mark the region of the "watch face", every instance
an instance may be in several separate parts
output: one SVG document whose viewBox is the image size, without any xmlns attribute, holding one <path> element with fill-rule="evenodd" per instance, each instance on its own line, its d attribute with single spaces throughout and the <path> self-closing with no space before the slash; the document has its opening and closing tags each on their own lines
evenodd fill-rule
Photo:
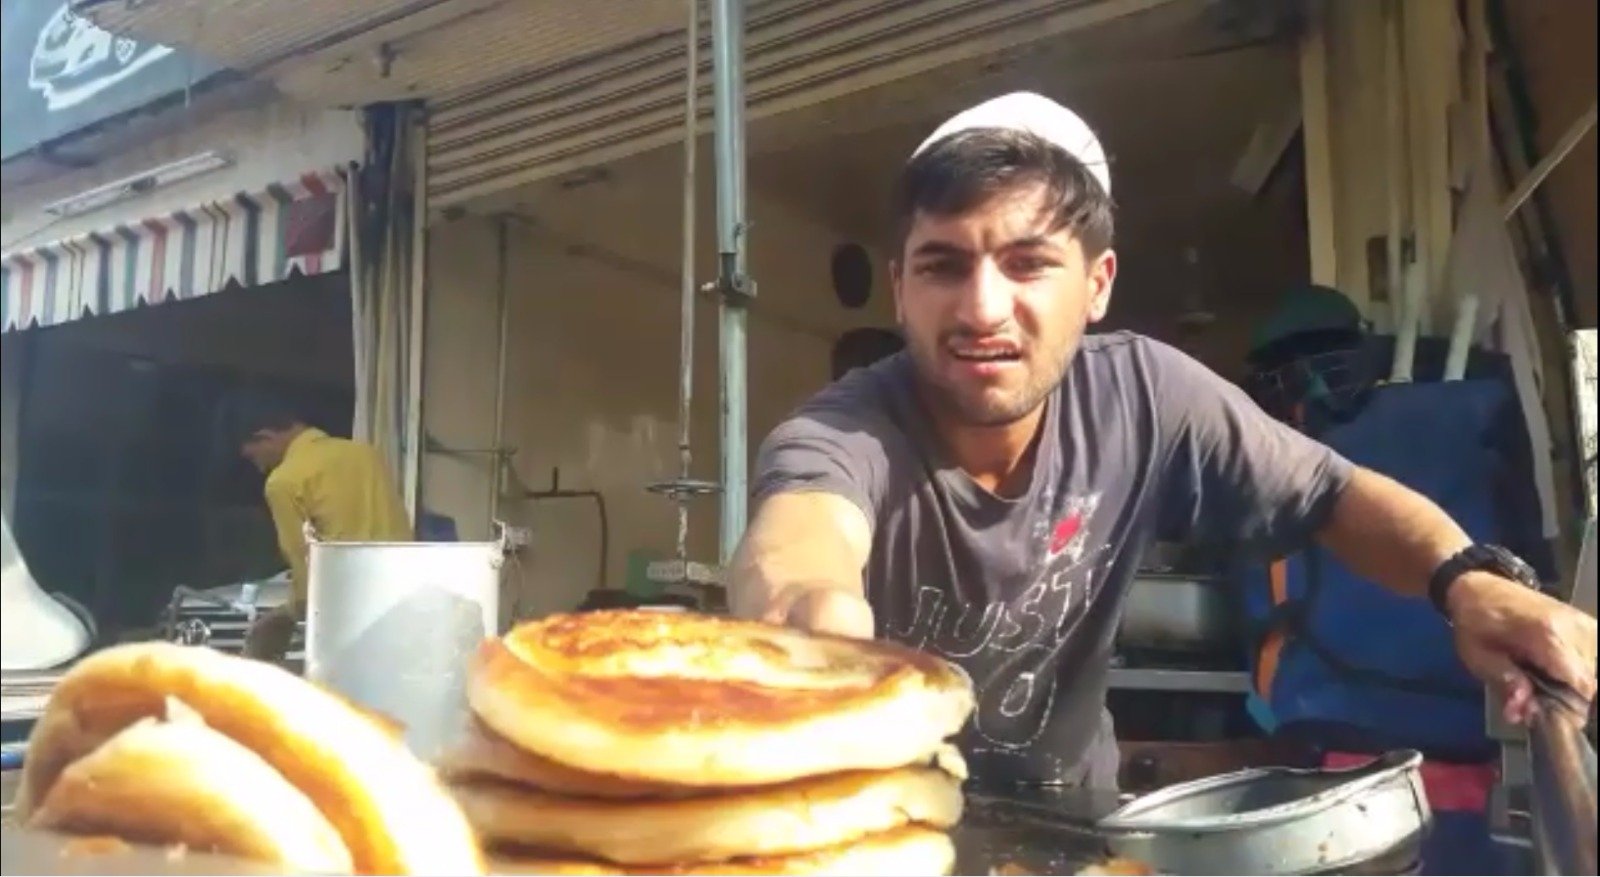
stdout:
<svg viewBox="0 0 1600 877">
<path fill-rule="evenodd" d="M 1528 586 L 1537 589 L 1542 588 L 1542 583 L 1533 568 L 1512 552 L 1500 546 L 1494 545 L 1483 545 L 1483 549 L 1492 571 Z"/>
</svg>

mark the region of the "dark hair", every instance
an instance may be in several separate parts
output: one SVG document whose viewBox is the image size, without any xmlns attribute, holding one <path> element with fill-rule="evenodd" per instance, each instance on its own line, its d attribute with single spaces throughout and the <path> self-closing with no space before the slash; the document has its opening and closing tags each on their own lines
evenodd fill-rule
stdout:
<svg viewBox="0 0 1600 877">
<path fill-rule="evenodd" d="M 1022 186 L 1043 184 L 1046 195 L 1044 210 L 1050 217 L 1050 231 L 1068 229 L 1079 240 L 1087 257 L 1095 258 L 1111 246 L 1113 237 L 1113 201 L 1087 166 L 1060 147 L 1031 132 L 996 127 L 957 132 L 939 140 L 912 159 L 902 170 L 895 194 L 896 250 L 902 249 L 918 212 L 950 217 L 973 210 L 995 196 Z"/>
<path fill-rule="evenodd" d="M 273 393 L 253 388 L 231 390 L 223 399 L 219 407 L 218 422 L 219 438 L 233 453 L 261 430 L 287 430 L 303 422 L 302 416 L 293 405 Z"/>
</svg>

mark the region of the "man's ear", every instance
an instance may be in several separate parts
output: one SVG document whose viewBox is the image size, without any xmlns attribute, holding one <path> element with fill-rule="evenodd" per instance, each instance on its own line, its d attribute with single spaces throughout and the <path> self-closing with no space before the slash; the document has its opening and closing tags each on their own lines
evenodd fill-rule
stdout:
<svg viewBox="0 0 1600 877">
<path fill-rule="evenodd" d="M 1087 316 L 1089 324 L 1097 323 L 1105 317 L 1108 311 L 1117 272 L 1117 257 L 1113 250 L 1108 249 L 1091 264 L 1088 274 L 1089 296 Z"/>
</svg>

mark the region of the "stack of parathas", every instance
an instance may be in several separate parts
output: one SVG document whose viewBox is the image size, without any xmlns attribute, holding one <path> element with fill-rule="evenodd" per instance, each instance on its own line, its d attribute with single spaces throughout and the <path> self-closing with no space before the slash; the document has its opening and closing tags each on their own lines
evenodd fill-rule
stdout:
<svg viewBox="0 0 1600 877">
<path fill-rule="evenodd" d="M 492 869 L 508 873 L 677 874 L 948 874 L 954 851 L 945 831 L 959 820 L 962 804 L 959 759 L 945 742 L 967 719 L 974 704 L 970 682 L 960 670 L 933 657 L 893 645 L 818 636 L 763 624 L 697 615 L 639 610 L 560 615 L 519 627 L 480 649 L 468 691 L 476 721 L 465 743 L 439 765 L 490 853 Z"/>
<path fill-rule="evenodd" d="M 81 661 L 61 680 L 30 738 L 16 805 L 16 816 L 24 827 L 232 855 L 282 866 L 286 872 L 461 875 L 483 873 L 482 857 L 469 824 L 429 767 L 412 756 L 393 729 L 334 695 L 277 667 L 198 647 L 144 643 L 110 648 Z"/>
</svg>

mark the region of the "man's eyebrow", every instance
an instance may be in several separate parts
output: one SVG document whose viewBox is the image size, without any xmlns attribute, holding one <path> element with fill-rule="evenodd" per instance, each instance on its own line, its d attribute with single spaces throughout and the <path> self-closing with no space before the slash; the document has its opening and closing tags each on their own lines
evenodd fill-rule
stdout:
<svg viewBox="0 0 1600 877">
<path fill-rule="evenodd" d="M 1001 249 L 1059 249 L 1058 244 L 1049 237 L 1040 235 L 1021 238 L 1008 242 L 1001 247 Z"/>
<path fill-rule="evenodd" d="M 912 256 L 971 256 L 971 251 L 963 247 L 944 241 L 928 241 L 919 245 L 913 252 Z"/>
</svg>

